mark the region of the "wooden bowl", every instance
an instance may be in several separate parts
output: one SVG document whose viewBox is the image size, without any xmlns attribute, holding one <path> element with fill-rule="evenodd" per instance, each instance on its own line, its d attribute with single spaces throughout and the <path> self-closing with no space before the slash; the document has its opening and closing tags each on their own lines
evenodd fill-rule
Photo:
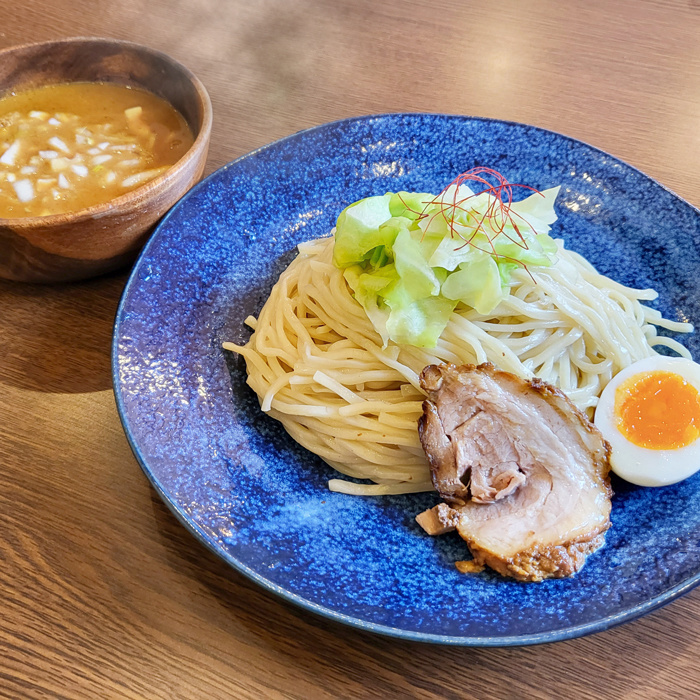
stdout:
<svg viewBox="0 0 700 700">
<path fill-rule="evenodd" d="M 161 175 L 141 186 L 106 203 L 71 213 L 25 218 L 0 218 L 0 277 L 26 282 L 54 282 L 84 279 L 118 269 L 131 263 L 147 239 L 154 225 L 201 177 L 207 156 L 212 122 L 211 102 L 203 85 L 189 70 L 163 53 L 125 41 L 80 37 L 20 46 L 0 51 L 0 97 L 9 91 L 59 83 L 80 81 L 117 83 L 145 89 L 168 101 L 183 115 L 195 137 L 194 144 L 180 160 Z"/>
</svg>

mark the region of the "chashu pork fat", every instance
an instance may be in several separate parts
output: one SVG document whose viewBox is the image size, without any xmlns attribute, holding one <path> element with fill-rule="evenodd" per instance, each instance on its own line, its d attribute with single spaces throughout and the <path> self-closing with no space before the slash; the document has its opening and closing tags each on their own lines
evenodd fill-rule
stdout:
<svg viewBox="0 0 700 700">
<path fill-rule="evenodd" d="M 421 373 L 421 385 L 428 395 L 419 424 L 420 439 L 431 466 L 433 483 L 445 502 L 419 515 L 416 520 L 431 535 L 456 529 L 470 549 L 476 566 L 487 565 L 501 574 L 523 581 L 539 581 L 546 578 L 570 576 L 582 567 L 588 554 L 603 546 L 611 508 L 609 445 L 588 418 L 558 389 L 538 379 L 526 381 L 486 363 L 478 366 L 430 365 Z"/>
</svg>

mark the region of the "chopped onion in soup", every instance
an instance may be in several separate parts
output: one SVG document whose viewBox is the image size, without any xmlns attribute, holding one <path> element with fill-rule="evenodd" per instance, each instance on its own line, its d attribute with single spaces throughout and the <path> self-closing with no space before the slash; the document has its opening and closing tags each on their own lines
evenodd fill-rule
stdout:
<svg viewBox="0 0 700 700">
<path fill-rule="evenodd" d="M 8 94 L 0 99 L 0 219 L 41 216 L 75 211 L 107 202 L 157 177 L 180 159 L 193 143 L 193 136 L 183 117 L 166 101 L 144 90 L 114 84 L 81 82 L 54 85 Z"/>
</svg>

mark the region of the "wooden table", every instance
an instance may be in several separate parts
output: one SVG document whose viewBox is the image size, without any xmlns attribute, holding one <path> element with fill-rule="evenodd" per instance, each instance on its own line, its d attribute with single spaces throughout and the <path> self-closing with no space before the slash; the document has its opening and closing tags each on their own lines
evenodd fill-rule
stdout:
<svg viewBox="0 0 700 700">
<path fill-rule="evenodd" d="M 69 286 L 32 286 L 0 281 L 0 696 L 15 698 L 344 698 L 386 697 L 571 698 L 697 698 L 700 675 L 700 589 L 640 620 L 590 637 L 538 647 L 477 649 L 430 646 L 379 637 L 335 624 L 282 602 L 239 575 L 197 543 L 161 503 L 132 456 L 117 415 L 111 387 L 110 346 L 114 313 L 128 271 Z M 0 3 L 0 47 L 73 35 L 99 35 L 133 40 L 167 52 L 190 67 L 208 87 L 216 116 L 207 173 L 254 148 L 307 127 L 347 116 L 394 111 L 432 111 L 494 117 L 534 124 L 589 142 L 637 166 L 695 204 L 700 204 L 700 1 L 609 0 L 480 3 L 446 0 L 400 2 L 296 0 L 28 0 Z"/>
</svg>

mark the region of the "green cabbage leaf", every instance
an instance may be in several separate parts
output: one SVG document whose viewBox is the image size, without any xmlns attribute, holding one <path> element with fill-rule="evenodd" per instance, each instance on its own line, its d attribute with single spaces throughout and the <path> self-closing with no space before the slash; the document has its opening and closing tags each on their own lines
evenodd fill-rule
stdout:
<svg viewBox="0 0 700 700">
<path fill-rule="evenodd" d="M 490 192 L 474 193 L 468 186 L 450 186 L 440 194 L 397 192 L 366 198 L 352 204 L 341 212 L 336 225 L 333 256 L 335 265 L 344 270 L 344 276 L 356 299 L 363 307 L 385 345 L 390 342 L 421 347 L 434 347 L 458 304 L 463 304 L 484 315 L 491 314 L 509 293 L 512 272 L 520 267 L 551 266 L 556 260 L 556 243 L 549 235 L 550 227 L 557 219 L 554 206 L 559 187 L 537 192 L 506 207 Z"/>
</svg>

